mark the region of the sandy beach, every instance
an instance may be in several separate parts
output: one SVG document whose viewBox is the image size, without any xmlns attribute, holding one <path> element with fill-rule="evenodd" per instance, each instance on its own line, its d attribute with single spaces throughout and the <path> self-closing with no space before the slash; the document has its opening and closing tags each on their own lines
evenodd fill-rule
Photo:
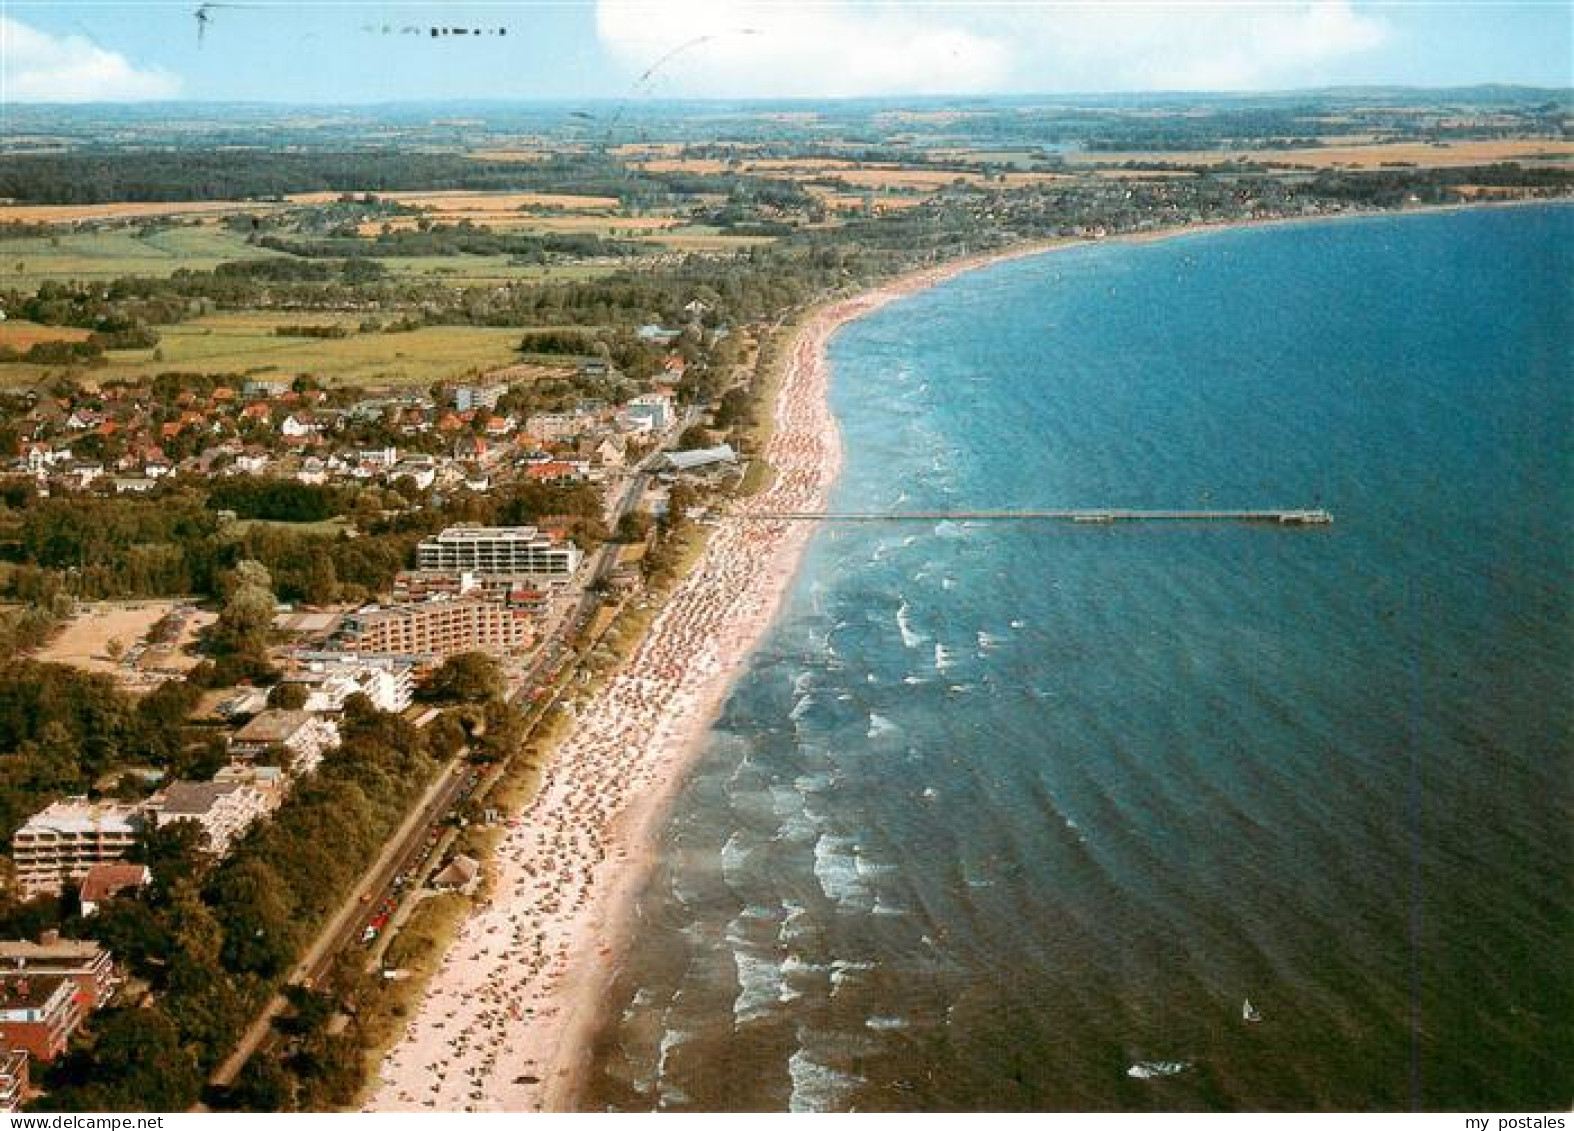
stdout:
<svg viewBox="0 0 1574 1131">
<path fill-rule="evenodd" d="M 550 1111 L 571 1108 L 599 1016 L 599 1001 L 623 942 L 623 923 L 651 861 L 656 829 L 748 653 L 766 632 L 791 581 L 812 527 L 811 523 L 725 520 L 711 534 L 694 569 L 680 581 L 631 657 L 579 716 L 551 759 L 537 797 L 512 819 L 494 857 L 493 898 L 466 921 L 430 984 L 419 1009 L 379 1070 L 366 1107 L 374 1111 Z M 888 287 L 823 307 L 809 316 L 791 343 L 775 405 L 775 427 L 764 454 L 775 471 L 769 487 L 732 508 L 739 514 L 823 510 L 842 461 L 837 430 L 827 402 L 826 342 L 837 327 L 911 291 L 978 264 L 970 260 L 908 277 Z"/>
<path fill-rule="evenodd" d="M 649 871 L 660 824 L 746 656 L 768 630 L 793 577 L 813 523 L 724 520 L 712 533 L 695 568 L 678 583 L 635 652 L 577 719 L 551 759 L 538 795 L 511 822 L 493 860 L 493 898 L 466 921 L 434 977 L 416 1014 L 381 1066 L 365 1107 L 373 1111 L 563 1111 L 574 1107 L 600 1016 L 601 1000 L 626 942 L 631 905 Z M 775 427 L 764 454 L 776 473 L 769 487 L 731 508 L 740 515 L 823 510 L 842 463 L 837 427 L 828 405 L 827 341 L 838 327 L 899 297 L 979 266 L 1085 242 L 1057 239 L 975 256 L 909 275 L 884 287 L 821 307 L 806 317 L 791 344 L 776 399 Z M 1203 225 L 1110 237 L 1135 242 L 1236 225 Z"/>
</svg>

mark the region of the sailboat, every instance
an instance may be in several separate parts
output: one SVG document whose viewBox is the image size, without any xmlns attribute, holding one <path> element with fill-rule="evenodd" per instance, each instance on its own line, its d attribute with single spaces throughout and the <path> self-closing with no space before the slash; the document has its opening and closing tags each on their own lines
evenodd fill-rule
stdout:
<svg viewBox="0 0 1574 1131">
<path fill-rule="evenodd" d="M 1260 1012 L 1252 1005 L 1249 999 L 1244 999 L 1242 1007 L 1242 1020 L 1249 1023 L 1261 1022 L 1262 1018 Z"/>
<path fill-rule="evenodd" d="M 1126 1072 L 1129 1077 L 1140 1079 L 1149 1079 L 1179 1075 L 1191 1067 L 1190 1062 L 1180 1061 L 1145 1061 L 1131 1065 Z"/>
</svg>

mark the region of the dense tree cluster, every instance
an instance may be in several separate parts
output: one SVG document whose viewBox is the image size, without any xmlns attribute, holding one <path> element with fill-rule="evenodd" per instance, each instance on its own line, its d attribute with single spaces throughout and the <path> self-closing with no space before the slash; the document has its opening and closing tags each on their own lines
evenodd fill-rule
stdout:
<svg viewBox="0 0 1574 1131">
<path fill-rule="evenodd" d="M 423 697 L 433 702 L 454 704 L 483 702 L 502 698 L 506 689 L 501 663 L 495 656 L 482 652 L 468 652 L 448 657 L 428 679 L 423 689 Z"/>
<path fill-rule="evenodd" d="M 436 224 L 381 232 L 367 239 L 351 231 L 345 234 L 314 238 L 262 236 L 257 245 L 307 259 L 325 258 L 454 256 L 458 255 L 513 256 L 526 263 L 546 262 L 551 257 L 634 256 L 648 253 L 648 247 L 637 242 L 606 239 L 592 234 L 500 232 L 473 226 L 467 220 L 456 225 Z"/>
<path fill-rule="evenodd" d="M 459 751 L 463 728 L 416 728 L 398 717 L 364 709 L 345 716 L 343 745 L 298 786 L 272 818 L 255 826 L 222 863 L 214 864 L 183 822 L 148 835 L 141 852 L 155 875 L 151 892 L 112 900 L 92 919 L 70 921 L 67 928 L 100 939 L 154 992 L 151 1004 L 123 1003 L 93 1016 L 87 1043 L 46 1073 L 48 1093 L 39 1106 L 52 1110 L 184 1110 L 199 1098 L 204 1081 L 322 923 L 355 882 L 443 760 Z M 332 1004 L 302 997 L 289 1024 L 319 1034 Z M 354 1051 L 353 1038 L 328 1041 L 332 1053 L 349 1059 Z M 261 1099 L 244 1091 L 229 1102 L 256 1105 Z"/>
<path fill-rule="evenodd" d="M 338 488 L 276 478 L 235 477 L 213 481 L 208 488 L 208 507 L 232 511 L 239 517 L 288 522 L 315 522 L 325 520 L 343 512 L 346 501 L 345 492 Z"/>
<path fill-rule="evenodd" d="M 172 680 L 138 701 L 120 690 L 109 677 L 72 668 L 26 660 L 14 660 L 0 665 L 0 842 L 7 842 L 17 826 L 43 805 L 62 796 L 88 793 L 101 776 L 118 767 L 136 765 L 180 773 L 193 768 L 206 755 L 199 742 L 191 742 L 181 728 L 199 693 L 195 685 Z"/>
<path fill-rule="evenodd" d="M 273 148 L 248 150 L 193 148 L 124 150 L 106 147 L 10 156 L 0 171 L 0 195 L 31 203 L 97 203 L 108 201 L 229 200 L 276 198 L 288 194 L 333 190 L 356 193 L 427 189 L 507 190 L 512 191 L 547 190 L 615 196 L 628 178 L 619 164 L 597 155 L 564 154 L 535 164 L 482 161 L 460 152 L 433 153 L 393 147 L 342 151 L 319 148 L 297 151 Z"/>
<path fill-rule="evenodd" d="M 50 586 L 62 586 L 74 596 L 93 598 L 210 593 L 218 570 L 229 564 L 231 556 L 219 537 L 217 517 L 194 497 L 175 496 L 156 501 L 63 496 L 29 500 L 14 526 L 14 540 L 0 551 L 22 568 L 9 570 L 1 584 L 8 595 L 28 601 Z M 51 576 L 39 579 L 36 571 L 44 571 Z"/>
</svg>

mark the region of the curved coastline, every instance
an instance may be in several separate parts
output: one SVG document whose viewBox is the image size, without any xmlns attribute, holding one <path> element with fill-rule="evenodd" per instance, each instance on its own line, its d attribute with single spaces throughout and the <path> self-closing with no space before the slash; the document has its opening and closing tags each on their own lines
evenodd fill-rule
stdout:
<svg viewBox="0 0 1574 1131">
<path fill-rule="evenodd" d="M 633 655 L 580 717 L 555 752 L 536 797 L 511 821 L 494 859 L 494 898 L 466 919 L 407 1029 L 383 1062 L 366 1107 L 370 1110 L 558 1110 L 571 1105 L 595 1026 L 597 998 L 616 956 L 619 927 L 650 863 L 652 836 L 743 662 L 770 625 L 812 531 L 805 523 L 723 523 L 708 539 L 697 564 L 672 592 Z M 825 342 L 838 326 L 920 285 L 916 280 L 825 306 L 810 316 L 794 339 L 776 400 L 776 425 L 764 453 L 775 471 L 771 483 L 737 509 L 766 511 L 821 508 L 840 468 L 840 446 L 826 396 Z"/>
<path fill-rule="evenodd" d="M 601 1018 L 602 995 L 627 944 L 634 902 L 654 861 L 656 834 L 744 663 L 768 631 L 788 591 L 814 527 L 808 523 L 724 523 L 712 532 L 695 567 L 678 583 L 634 653 L 583 712 L 554 752 L 536 797 L 512 819 L 493 859 L 494 898 L 466 919 L 404 1033 L 382 1062 L 365 1108 L 375 1111 L 562 1111 L 575 1107 Z M 855 297 L 831 301 L 808 314 L 796 331 L 783 367 L 772 432 L 764 453 L 775 473 L 768 487 L 731 508 L 738 513 L 822 510 L 840 470 L 843 454 L 828 400 L 827 342 L 839 327 L 907 295 L 979 267 L 1093 241 L 1060 238 L 969 257 L 908 275 Z M 1221 225 L 1194 225 L 1112 237 L 1102 242 L 1136 242 L 1269 223 L 1301 223 L 1344 218 L 1335 216 Z M 1350 213 L 1345 216 L 1393 216 L 1439 210 L 1413 209 L 1400 213 Z"/>
</svg>

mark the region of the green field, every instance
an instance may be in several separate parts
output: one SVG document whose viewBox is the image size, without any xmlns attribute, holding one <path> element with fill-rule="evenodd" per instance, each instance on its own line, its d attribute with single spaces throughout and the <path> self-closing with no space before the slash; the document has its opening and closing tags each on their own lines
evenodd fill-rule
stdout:
<svg viewBox="0 0 1574 1131">
<path fill-rule="evenodd" d="M 140 235 L 135 225 L 125 224 L 80 231 L 63 230 L 55 236 L 0 240 L 0 286 L 32 291 L 44 281 L 106 281 L 125 276 L 166 277 L 181 269 L 210 270 L 222 263 L 250 259 L 287 257 L 283 253 L 247 244 L 244 236 L 211 223 L 159 228 Z M 544 266 L 513 264 L 508 256 L 454 256 L 379 257 L 377 262 L 395 276 L 440 279 L 460 284 L 576 282 L 603 277 L 639 265 L 638 259 L 623 263 L 614 260 Z M 647 231 L 617 229 L 615 218 L 603 226 L 623 233 L 621 237 L 649 245 L 652 251 L 729 252 L 770 243 L 770 237 L 732 235 L 702 224 Z"/>
<path fill-rule="evenodd" d="M 254 528 L 274 528 L 298 534 L 336 537 L 340 534 L 353 532 L 354 528 L 350 520 L 341 516 L 315 522 L 293 522 L 259 519 L 237 519 L 224 525 L 221 531 L 225 537 L 238 538 Z"/>
<path fill-rule="evenodd" d="M 158 329 L 162 339 L 156 349 L 110 351 L 107 364 L 83 370 L 83 376 L 96 383 L 115 378 L 150 378 L 164 372 L 179 371 L 292 378 L 307 374 L 330 384 L 382 385 L 405 384 L 428 385 L 436 381 L 466 376 L 522 360 L 515 348 L 521 337 L 520 329 L 442 325 L 395 333 L 357 333 L 342 339 L 277 336 L 273 330 L 281 324 L 346 325 L 353 329 L 358 319 L 332 316 L 243 312 L 213 315 Z M 59 367 L 11 364 L 0 366 L 0 383 L 18 385 L 33 384 Z"/>
<path fill-rule="evenodd" d="M 650 234 L 643 242 L 676 250 L 696 252 L 711 251 L 736 251 L 770 244 L 774 242 L 774 236 L 739 235 L 727 233 L 715 227 L 703 225 L 689 225 Z"/>
<path fill-rule="evenodd" d="M 80 232 L 63 232 L 57 236 L 0 240 L 0 285 L 32 290 L 44 281 L 109 280 L 125 276 L 167 277 L 179 269 L 209 270 L 227 261 L 278 257 L 282 254 L 246 244 L 244 237 L 212 225 L 160 229 L 141 236 L 131 226 Z"/>
<path fill-rule="evenodd" d="M 224 314 L 162 328 L 158 350 L 114 351 L 107 366 L 95 371 L 95 376 L 149 377 L 174 369 L 250 374 L 309 375 L 330 383 L 371 384 L 398 383 L 425 384 L 507 364 L 515 359 L 520 332 L 512 328 L 430 327 L 399 333 L 356 333 L 342 340 L 276 336 L 272 329 L 282 323 L 326 324 L 338 320 L 296 315 Z"/>
<path fill-rule="evenodd" d="M 611 263 L 576 263 L 546 266 L 513 265 L 507 255 L 491 256 L 458 255 L 454 256 L 384 257 L 375 260 L 394 275 L 437 278 L 462 283 L 527 282 L 576 282 L 603 277 L 625 268 Z"/>
<path fill-rule="evenodd" d="M 167 277 L 179 269 L 210 270 L 222 263 L 250 259 L 288 257 L 283 253 L 247 244 L 242 236 L 219 227 L 206 225 L 166 228 L 141 235 L 130 225 L 77 232 L 63 231 L 57 236 L 0 240 L 0 287 L 32 290 L 45 281 L 106 281 L 126 276 Z M 395 276 L 437 277 L 463 283 L 579 281 L 606 276 L 623 268 L 613 263 L 576 263 L 548 266 L 514 265 L 506 255 L 486 256 L 383 257 L 376 260 Z"/>
</svg>

